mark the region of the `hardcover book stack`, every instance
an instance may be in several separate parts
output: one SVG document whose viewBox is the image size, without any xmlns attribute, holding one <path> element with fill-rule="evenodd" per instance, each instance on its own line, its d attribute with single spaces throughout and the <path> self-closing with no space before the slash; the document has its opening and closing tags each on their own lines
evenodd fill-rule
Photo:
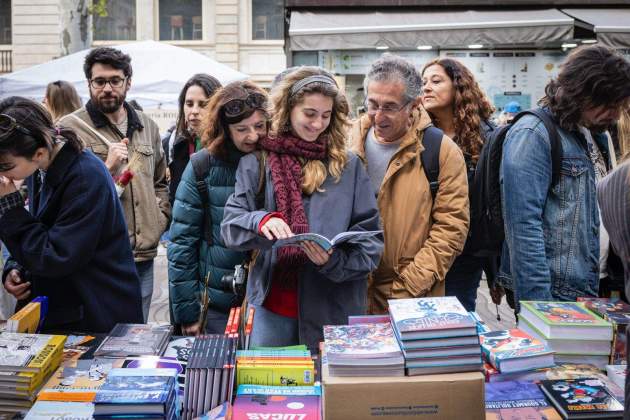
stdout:
<svg viewBox="0 0 630 420">
<path fill-rule="evenodd" d="M 531 382 L 511 381 L 487 383 L 485 389 L 486 420 L 514 420 L 521 419 L 560 420 L 559 414 L 547 401 L 537 384 Z"/>
<path fill-rule="evenodd" d="M 220 334 L 198 336 L 193 344 L 187 364 L 182 415 L 182 419 L 191 419 L 209 411 L 227 400 L 231 400 L 234 381 L 235 352 L 238 338 Z"/>
<path fill-rule="evenodd" d="M 391 324 L 387 323 L 360 324 L 336 326 L 324 326 L 324 347 L 331 376 L 404 376 L 404 360 L 402 352 L 394 334 Z"/>
<path fill-rule="evenodd" d="M 31 406 L 40 387 L 53 373 L 58 367 L 62 359 L 66 336 L 56 335 L 30 334 L 3 332 L 0 336 L 0 412 L 16 413 L 25 411 Z"/>
<path fill-rule="evenodd" d="M 114 368 L 109 373 L 105 382 L 97 392 L 94 402 L 94 419 L 145 418 L 171 420 L 177 417 L 176 369 L 136 369 Z"/>
<path fill-rule="evenodd" d="M 554 350 L 556 363 L 578 363 L 593 364 L 603 371 L 609 362 L 613 332 L 611 323 L 601 318 L 589 310 L 580 302 L 556 302 L 522 301 L 519 319 L 519 328 L 534 337 L 545 342 Z"/>
<path fill-rule="evenodd" d="M 480 346 L 476 323 L 470 315 L 455 297 L 425 298 L 389 300 L 389 310 L 394 330 L 404 354 L 406 370 L 408 375 L 432 374 L 457 372 L 480 371 L 482 366 Z"/>
<path fill-rule="evenodd" d="M 281 386 L 239 385 L 233 408 L 233 419 L 284 419 L 321 420 L 321 386 L 295 386 L 287 387 Z"/>
<path fill-rule="evenodd" d="M 251 385 L 280 386 L 310 386 L 314 384 L 315 378 L 315 366 L 309 350 L 304 346 L 297 346 L 289 348 L 267 348 L 256 350 L 242 350 L 236 352 L 237 379 L 236 377 L 237 386 L 244 384 Z"/>
<path fill-rule="evenodd" d="M 519 329 L 511 329 L 509 330 L 504 330 L 485 332 L 480 334 L 481 347 L 486 361 L 501 373 L 508 373 L 539 369 L 554 366 L 554 360 L 553 352 L 546 343 L 532 337 Z"/>
<path fill-rule="evenodd" d="M 630 305 L 622 301 L 618 298 L 583 298 L 579 297 L 577 300 L 584 303 L 586 308 L 594 312 L 612 324 L 614 333 L 610 360 L 609 364 L 626 364 L 627 348 L 627 343 L 626 332 L 627 328 L 630 323 Z"/>
</svg>

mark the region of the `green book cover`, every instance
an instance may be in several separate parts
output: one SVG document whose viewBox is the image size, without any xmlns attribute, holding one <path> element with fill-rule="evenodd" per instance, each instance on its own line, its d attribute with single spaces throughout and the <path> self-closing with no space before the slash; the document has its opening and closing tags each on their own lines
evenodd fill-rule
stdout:
<svg viewBox="0 0 630 420">
<path fill-rule="evenodd" d="M 553 302 L 531 301 L 521 301 L 521 306 L 528 309 L 530 312 L 539 318 L 546 324 L 553 326 L 573 326 L 577 327 L 581 326 L 590 327 L 608 327 L 612 328 L 611 324 L 586 308 L 582 302 Z"/>
</svg>

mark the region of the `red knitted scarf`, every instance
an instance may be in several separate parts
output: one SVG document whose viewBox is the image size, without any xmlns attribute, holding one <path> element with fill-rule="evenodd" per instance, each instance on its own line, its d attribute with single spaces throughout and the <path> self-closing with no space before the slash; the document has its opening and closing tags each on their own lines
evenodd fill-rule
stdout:
<svg viewBox="0 0 630 420">
<path fill-rule="evenodd" d="M 277 211 L 281 213 L 284 219 L 290 227 L 293 233 L 297 234 L 309 232 L 309 227 L 302 200 L 302 167 L 298 157 L 310 160 L 323 160 L 327 155 L 327 140 L 320 137 L 316 142 L 308 142 L 289 134 L 280 137 L 267 137 L 261 140 L 260 144 L 264 150 L 268 151 L 268 163 L 270 168 L 275 197 Z M 301 248 L 293 247 L 279 248 L 276 267 L 273 278 L 280 280 L 286 285 L 296 284 L 289 280 L 296 280 L 298 269 L 309 260 Z"/>
</svg>

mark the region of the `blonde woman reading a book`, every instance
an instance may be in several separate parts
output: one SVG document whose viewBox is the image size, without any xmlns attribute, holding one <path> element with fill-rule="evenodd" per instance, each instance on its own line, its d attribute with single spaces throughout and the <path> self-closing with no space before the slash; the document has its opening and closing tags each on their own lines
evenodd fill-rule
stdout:
<svg viewBox="0 0 630 420">
<path fill-rule="evenodd" d="M 243 158 L 238 169 L 235 191 L 226 204 L 221 233 L 227 246 L 241 251 L 260 250 L 249 275 L 246 294 L 248 302 L 255 308 L 251 346 L 282 346 L 304 343 L 313 351 L 323 338 L 322 327 L 328 324 L 346 324 L 348 316 L 366 313 L 367 275 L 377 267 L 383 247 L 381 235 L 360 238 L 326 250 L 310 240 L 297 247 L 272 248 L 275 240 L 288 238 L 296 234 L 311 232 L 331 238 L 344 231 L 379 231 L 379 217 L 375 197 L 368 177 L 359 159 L 345 149 L 348 107 L 347 100 L 332 77 L 321 68 L 303 67 L 291 72 L 277 85 L 272 94 L 272 124 L 269 136 L 260 141 L 262 155 L 252 154 Z M 256 199 L 260 176 L 264 176 L 264 204 L 259 206 Z M 264 174 L 259 169 L 259 158 L 264 161 Z"/>
</svg>

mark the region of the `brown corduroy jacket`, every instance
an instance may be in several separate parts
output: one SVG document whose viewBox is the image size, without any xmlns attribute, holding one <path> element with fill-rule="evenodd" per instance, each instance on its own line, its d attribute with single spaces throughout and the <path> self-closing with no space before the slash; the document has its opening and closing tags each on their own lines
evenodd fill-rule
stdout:
<svg viewBox="0 0 630 420">
<path fill-rule="evenodd" d="M 384 231 L 384 252 L 378 268 L 372 273 L 368 288 L 368 311 L 373 314 L 385 313 L 388 308 L 387 299 L 407 298 L 444 295 L 444 279 L 455 257 L 461 253 L 465 243 L 469 226 L 469 210 L 468 187 L 464 157 L 458 146 L 445 135 L 441 143 L 440 156 L 439 190 L 433 203 L 428 181 L 421 164 L 420 154 L 424 149 L 422 144 L 424 129 L 431 125 L 430 117 L 424 110 L 414 111 L 412 126 L 402 140 L 398 149 L 391 159 L 378 195 L 378 204 Z M 354 123 L 350 135 L 350 148 L 367 164 L 365 154 L 365 140 L 371 125 L 369 117 L 365 115 Z"/>
</svg>

